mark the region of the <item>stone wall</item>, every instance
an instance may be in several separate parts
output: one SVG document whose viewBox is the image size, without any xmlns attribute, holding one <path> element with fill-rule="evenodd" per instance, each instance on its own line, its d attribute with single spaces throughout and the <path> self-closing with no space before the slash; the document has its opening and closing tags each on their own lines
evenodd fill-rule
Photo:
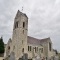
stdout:
<svg viewBox="0 0 60 60">
<path fill-rule="evenodd" d="M 28 59 L 33 59 L 38 57 L 39 58 L 40 56 L 41 60 L 44 56 L 44 48 L 43 50 L 43 54 L 40 49 L 44 47 L 40 45 L 38 45 L 28 44 L 28 46 L 31 46 L 31 51 L 28 51 Z M 38 52 L 37 49 L 35 53 L 35 49 L 33 48 L 38 47 Z"/>
</svg>

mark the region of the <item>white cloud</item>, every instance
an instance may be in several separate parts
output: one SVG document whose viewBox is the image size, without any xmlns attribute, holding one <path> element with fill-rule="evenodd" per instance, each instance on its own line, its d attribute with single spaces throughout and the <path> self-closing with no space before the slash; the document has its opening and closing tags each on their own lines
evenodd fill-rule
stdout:
<svg viewBox="0 0 60 60">
<path fill-rule="evenodd" d="M 54 45 L 54 48 L 58 48 L 56 49 L 60 50 L 59 44 L 60 46 L 59 41 L 60 43 L 60 36 L 59 38 L 60 34 L 60 31 L 59 33 L 60 29 L 60 0 L 31 0 L 33 1 L 29 0 L 11 0 L 13 1 L 9 0 L 7 0 L 3 1 L 5 0 L 0 0 L 0 36 L 3 35 L 5 44 L 11 36 L 12 34 L 13 26 L 14 18 L 18 9 L 21 11 L 23 6 L 23 12 L 26 13 L 29 19 L 29 25 L 28 29 L 29 27 L 28 31 L 29 29 L 28 34 L 29 35 L 39 38 L 42 38 L 51 37 L 52 40 Z"/>
</svg>

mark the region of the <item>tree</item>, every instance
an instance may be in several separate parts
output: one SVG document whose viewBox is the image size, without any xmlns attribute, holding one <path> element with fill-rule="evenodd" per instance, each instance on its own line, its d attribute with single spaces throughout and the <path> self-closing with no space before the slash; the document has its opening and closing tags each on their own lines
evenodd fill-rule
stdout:
<svg viewBox="0 0 60 60">
<path fill-rule="evenodd" d="M 57 55 L 58 55 L 58 51 L 56 50 L 54 50 L 56 54 Z"/>
<path fill-rule="evenodd" d="M 0 39 L 0 54 L 4 53 L 5 47 L 4 49 L 4 44 L 2 36 Z"/>
</svg>

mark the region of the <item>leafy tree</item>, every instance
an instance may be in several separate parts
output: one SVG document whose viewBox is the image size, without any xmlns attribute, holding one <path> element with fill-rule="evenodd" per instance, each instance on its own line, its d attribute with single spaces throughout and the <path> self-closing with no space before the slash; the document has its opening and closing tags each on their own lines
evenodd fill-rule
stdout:
<svg viewBox="0 0 60 60">
<path fill-rule="evenodd" d="M 4 44 L 2 36 L 0 39 L 0 54 L 4 53 L 5 48 L 4 50 Z"/>
</svg>

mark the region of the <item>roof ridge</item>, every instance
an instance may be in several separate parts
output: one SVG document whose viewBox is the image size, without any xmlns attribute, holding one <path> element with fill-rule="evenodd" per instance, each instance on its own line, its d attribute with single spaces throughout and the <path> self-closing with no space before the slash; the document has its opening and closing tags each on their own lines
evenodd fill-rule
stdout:
<svg viewBox="0 0 60 60">
<path fill-rule="evenodd" d="M 34 39 L 41 40 L 39 39 L 34 37 L 28 36 L 29 37 Z"/>
<path fill-rule="evenodd" d="M 28 40 L 28 43 L 37 44 L 39 45 L 41 42 L 46 42 L 50 40 L 50 37 L 42 39 L 38 39 L 30 36 L 27 36 Z"/>
</svg>

